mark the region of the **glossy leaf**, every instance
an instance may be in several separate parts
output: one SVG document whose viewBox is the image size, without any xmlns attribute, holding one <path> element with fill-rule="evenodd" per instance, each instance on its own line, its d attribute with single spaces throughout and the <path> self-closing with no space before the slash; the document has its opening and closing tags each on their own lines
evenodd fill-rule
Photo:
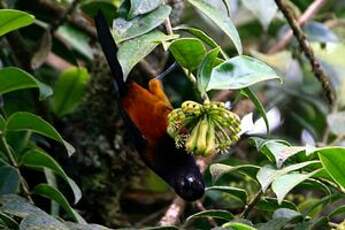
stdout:
<svg viewBox="0 0 345 230">
<path fill-rule="evenodd" d="M 79 223 L 86 223 L 84 219 L 72 208 L 67 200 L 60 191 L 59 191 L 53 187 L 47 184 L 40 184 L 36 186 L 35 186 L 32 191 L 34 193 L 53 200 L 60 204 L 63 209 L 76 221 Z"/>
<path fill-rule="evenodd" d="M 6 126 L 5 128 L 6 132 L 15 131 L 31 131 L 49 138 L 59 142 L 63 144 L 65 147 L 69 156 L 71 156 L 75 151 L 75 149 L 67 142 L 62 138 L 60 134 L 56 131 L 54 127 L 40 117 L 31 113 L 25 112 L 17 112 L 10 116 L 7 121 Z"/>
<path fill-rule="evenodd" d="M 126 80 L 128 75 L 135 65 L 145 57 L 157 46 L 163 41 L 167 41 L 175 38 L 178 36 L 169 36 L 157 30 L 151 32 L 137 38 L 124 42 L 120 47 L 117 56 L 122 67 L 123 74 L 124 76 L 124 80 Z"/>
<path fill-rule="evenodd" d="M 262 188 L 262 191 L 265 192 L 268 188 L 270 184 L 280 177 L 287 174 L 287 173 L 301 169 L 309 165 L 313 164 L 317 164 L 320 162 L 318 161 L 309 161 L 305 162 L 294 164 L 278 170 L 279 169 L 274 169 L 270 166 L 268 165 L 264 166 L 259 170 L 257 174 L 257 178 Z"/>
<path fill-rule="evenodd" d="M 191 71 L 195 70 L 199 65 L 205 56 L 206 54 L 206 50 L 203 44 L 199 39 L 193 38 L 182 38 L 176 40 L 172 42 L 169 48 L 169 49 L 176 60 L 181 66 Z"/>
<path fill-rule="evenodd" d="M 35 17 L 34 16 L 22 11 L 10 9 L 0 9 L 0 36 L 2 36 L 7 33 L 12 31 L 29 25 L 33 23 L 35 19 Z"/>
<path fill-rule="evenodd" d="M 71 68 L 64 70 L 57 80 L 54 90 L 54 95 L 52 98 L 52 108 L 54 113 L 60 117 L 70 113 L 74 111 L 78 106 L 81 102 L 86 91 L 86 87 L 89 81 L 90 77 L 86 68 L 71 67 Z"/>
<path fill-rule="evenodd" d="M 131 0 L 131 5 L 129 13 L 129 18 L 131 18 L 139 15 L 148 13 L 157 8 L 163 2 L 160 0 Z"/>
<path fill-rule="evenodd" d="M 199 90 L 199 91 L 203 93 L 203 94 L 206 93 L 206 89 L 214 66 L 215 67 L 217 63 L 218 65 L 217 58 L 220 51 L 220 48 L 216 48 L 210 51 L 209 51 L 204 59 L 201 63 L 198 69 L 197 78 L 197 82 Z"/>
<path fill-rule="evenodd" d="M 328 173 L 336 183 L 345 188 L 345 173 L 344 169 L 345 161 L 345 148 L 343 147 L 326 147 L 317 150 L 321 163 L 323 167 Z"/>
<path fill-rule="evenodd" d="M 266 125 L 267 131 L 268 134 L 270 130 L 269 123 L 264 106 L 263 105 L 260 100 L 252 90 L 248 87 L 249 88 L 244 88 L 243 90 L 247 97 L 252 101 L 256 108 L 256 109 L 260 115 L 263 119 Z"/>
<path fill-rule="evenodd" d="M 37 80 L 30 74 L 18 68 L 14 67 L 8 67 L 0 69 L 0 95 L 3 94 L 18 90 L 25 89 L 34 88 L 38 88 L 40 93 L 40 100 L 42 100 L 46 98 L 51 95 L 53 93 L 51 88 L 43 83 Z"/>
<path fill-rule="evenodd" d="M 59 163 L 54 160 L 51 156 L 46 153 L 42 151 L 32 149 L 27 152 L 22 156 L 21 163 L 27 167 L 36 168 L 47 168 L 51 170 L 55 173 L 62 177 L 69 185 L 72 190 L 74 195 L 75 203 L 77 203 L 80 199 L 82 195 L 80 190 L 76 183 L 70 178 L 67 175 L 59 164 Z"/>
<path fill-rule="evenodd" d="M 124 41 L 134 38 L 147 33 L 147 32 L 151 31 L 157 27 L 164 22 L 164 21 L 169 15 L 171 11 L 171 7 L 167 5 L 161 5 L 160 7 L 148 14 L 141 17 L 137 17 L 130 21 L 126 21 L 125 19 L 121 18 L 116 19 L 113 24 L 114 37 L 117 44 L 119 44 Z"/>
<path fill-rule="evenodd" d="M 311 177 L 318 172 L 320 171 L 318 170 L 317 170 L 307 174 L 292 173 L 292 174 L 283 175 L 275 179 L 272 184 L 272 189 L 275 194 L 276 194 L 277 198 L 279 204 L 281 204 L 286 195 L 296 186 L 302 182 L 306 180 Z"/>
<path fill-rule="evenodd" d="M 242 54 L 243 51 L 241 41 L 238 32 L 231 19 L 227 14 L 221 11 L 211 4 L 204 0 L 188 0 L 189 4 L 190 3 L 199 10 L 207 16 L 221 28 L 225 33 L 233 42 L 239 54 Z"/>
<path fill-rule="evenodd" d="M 228 186 L 212 186 L 207 188 L 206 187 L 206 192 L 211 191 L 217 191 L 226 193 L 231 195 L 235 197 L 240 199 L 243 203 L 244 204 L 246 204 L 247 200 L 247 194 L 245 190 L 239 188 Z"/>
<path fill-rule="evenodd" d="M 211 217 L 215 219 L 230 220 L 234 218 L 232 214 L 230 212 L 222 210 L 206 210 L 197 213 L 190 216 L 186 219 L 186 224 L 189 223 L 194 220 L 198 218 L 204 218 Z"/>
<path fill-rule="evenodd" d="M 244 169 L 248 168 L 257 170 L 261 167 L 255 165 L 245 164 L 238 165 L 236 166 L 232 166 L 224 164 L 218 163 L 214 163 L 216 164 L 212 164 L 209 169 L 212 176 L 212 179 L 214 183 L 222 176 L 227 173 L 229 173 L 237 170 Z"/>
<path fill-rule="evenodd" d="M 228 60 L 214 68 L 208 85 L 207 90 L 214 90 L 212 89 L 223 90 L 228 89 L 235 90 L 242 89 L 250 86 L 264 81 L 276 79 L 280 79 L 280 78 L 271 67 L 262 62 L 257 59 L 248 56 L 240 55 L 242 56 L 237 56 Z"/>
<path fill-rule="evenodd" d="M 15 168 L 14 168 L 10 166 L 4 166 L 0 167 L 0 195 L 6 194 L 15 193 L 18 191 L 20 178 Z"/>
</svg>

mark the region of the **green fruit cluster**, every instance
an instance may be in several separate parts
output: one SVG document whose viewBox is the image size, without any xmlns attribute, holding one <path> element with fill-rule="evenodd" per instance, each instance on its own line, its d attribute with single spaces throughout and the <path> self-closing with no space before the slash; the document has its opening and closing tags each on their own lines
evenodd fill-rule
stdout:
<svg viewBox="0 0 345 230">
<path fill-rule="evenodd" d="M 176 109 L 171 112 L 168 117 L 168 126 L 167 131 L 170 136 L 174 138 L 178 147 L 184 147 L 187 151 L 196 155 L 208 156 L 215 153 L 225 151 L 234 143 L 238 141 L 239 137 L 238 135 L 240 131 L 240 121 L 238 116 L 225 108 L 224 103 L 220 102 L 207 102 L 202 104 L 192 101 L 186 101 L 181 106 L 181 108 Z"/>
</svg>

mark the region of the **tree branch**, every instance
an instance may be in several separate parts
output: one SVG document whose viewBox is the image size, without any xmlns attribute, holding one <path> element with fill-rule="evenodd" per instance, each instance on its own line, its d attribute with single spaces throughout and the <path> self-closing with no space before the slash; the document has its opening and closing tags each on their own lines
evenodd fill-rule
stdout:
<svg viewBox="0 0 345 230">
<path fill-rule="evenodd" d="M 298 20 L 297 24 L 300 26 L 302 26 L 312 18 L 321 8 L 326 2 L 326 0 L 315 0 L 306 10 L 303 14 Z M 275 53 L 281 50 L 288 45 L 293 36 L 293 32 L 291 29 L 284 34 L 282 39 L 280 39 L 278 43 L 277 43 L 273 46 L 271 48 L 268 52 L 270 54 Z"/>
<path fill-rule="evenodd" d="M 336 100 L 336 96 L 333 88 L 331 85 L 329 78 L 323 70 L 319 62 L 315 57 L 314 53 L 309 44 L 306 37 L 298 23 L 289 9 L 283 2 L 282 0 L 275 0 L 276 3 L 279 9 L 281 10 L 289 24 L 293 32 L 293 33 L 297 40 L 301 49 L 304 53 L 308 60 L 312 68 L 312 70 L 315 76 L 320 82 L 324 90 L 324 92 L 330 104 L 334 105 Z"/>
</svg>

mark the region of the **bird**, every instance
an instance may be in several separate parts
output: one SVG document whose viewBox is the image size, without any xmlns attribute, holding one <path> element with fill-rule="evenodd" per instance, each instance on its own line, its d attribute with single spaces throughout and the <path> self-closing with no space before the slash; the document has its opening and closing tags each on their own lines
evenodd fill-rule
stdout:
<svg viewBox="0 0 345 230">
<path fill-rule="evenodd" d="M 132 80 L 124 80 L 121 66 L 117 57 L 118 48 L 111 33 L 107 22 L 103 13 L 100 10 L 94 18 L 99 42 L 110 68 L 113 79 L 116 96 L 116 103 L 126 128 L 130 135 L 132 142 L 144 163 L 154 172 L 160 177 L 183 199 L 191 202 L 199 199 L 205 194 L 205 183 L 202 175 L 194 157 L 183 148 L 177 148 L 174 139 L 168 135 L 167 131 L 168 121 L 168 114 L 174 109 L 164 91 L 160 78 L 155 78 L 150 80 L 147 87 L 144 87 Z"/>
</svg>

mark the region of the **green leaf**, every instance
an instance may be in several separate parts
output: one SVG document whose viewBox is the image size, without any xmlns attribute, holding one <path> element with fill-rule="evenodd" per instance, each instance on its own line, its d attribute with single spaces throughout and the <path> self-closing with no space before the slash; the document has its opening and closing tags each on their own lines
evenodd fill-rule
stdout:
<svg viewBox="0 0 345 230">
<path fill-rule="evenodd" d="M 0 195 L 6 194 L 15 193 L 18 191 L 19 183 L 20 179 L 16 169 L 11 166 L 4 166 L 0 167 Z"/>
<path fill-rule="evenodd" d="M 343 206 L 337 207 L 328 215 L 330 219 L 331 218 L 332 218 L 338 215 L 345 213 L 345 205 L 341 205 Z"/>
<path fill-rule="evenodd" d="M 206 192 L 211 191 L 215 191 L 224 192 L 229 194 L 235 197 L 240 199 L 243 203 L 244 204 L 246 204 L 247 200 L 247 192 L 245 190 L 238 188 L 230 186 L 212 186 L 207 188 L 206 187 Z"/>
<path fill-rule="evenodd" d="M 292 173 L 292 174 L 283 175 L 275 179 L 272 184 L 272 189 L 275 194 L 276 194 L 277 198 L 279 204 L 281 204 L 286 195 L 296 186 L 302 182 L 313 176 L 315 174 L 321 170 L 316 170 L 312 172 L 307 174 Z"/>
<path fill-rule="evenodd" d="M 139 15 L 148 13 L 157 8 L 163 2 L 160 0 L 131 0 L 131 5 L 128 18 L 132 18 Z"/>
<path fill-rule="evenodd" d="M 259 20 L 265 30 L 267 30 L 269 25 L 273 19 L 276 14 L 278 9 L 276 3 L 272 0 L 242 0 L 244 6 L 250 10 Z"/>
<path fill-rule="evenodd" d="M 233 172 L 233 171 L 241 169 L 252 168 L 257 170 L 261 168 L 260 167 L 255 165 L 248 164 L 244 164 L 235 166 L 232 166 L 224 164 L 219 163 L 215 163 L 210 166 L 209 170 L 212 177 L 213 183 L 214 183 L 222 176 L 227 173 Z"/>
<path fill-rule="evenodd" d="M 106 18 L 108 23 L 112 23 L 113 19 L 118 15 L 117 12 L 117 7 L 113 0 L 87 0 L 86 1 L 82 1 L 79 5 L 80 9 L 85 13 L 92 17 L 94 17 L 97 15 L 98 11 L 102 11 Z"/>
<path fill-rule="evenodd" d="M 86 87 L 89 81 L 90 77 L 86 68 L 71 67 L 65 70 L 59 77 L 54 89 L 54 95 L 52 98 L 52 108 L 55 114 L 61 117 L 74 111 L 81 102 L 84 95 L 86 91 Z"/>
<path fill-rule="evenodd" d="M 228 229 L 227 228 L 234 230 L 255 230 L 257 229 L 249 225 L 242 223 L 234 222 L 230 222 L 225 224 L 224 225 L 223 223 L 222 228 Z"/>
<path fill-rule="evenodd" d="M 321 163 L 323 167 L 337 184 L 338 184 L 342 187 L 345 188 L 345 173 L 344 169 L 345 161 L 345 148 L 343 147 L 324 147 L 326 148 L 321 148 L 317 150 Z"/>
<path fill-rule="evenodd" d="M 141 229 L 143 230 L 176 230 L 181 229 L 175 226 L 159 226 L 157 227 L 151 227 Z"/>
<path fill-rule="evenodd" d="M 174 40 L 171 44 L 169 48 L 169 49 L 176 60 L 181 66 L 191 71 L 195 70 L 199 65 L 202 61 L 206 54 L 206 50 L 203 44 L 199 39 L 193 38 L 179 38 L 181 39 Z"/>
<path fill-rule="evenodd" d="M 257 59 L 248 56 L 240 55 L 242 56 L 237 56 L 228 60 L 214 68 L 208 85 L 207 90 L 217 89 L 218 90 L 223 90 L 228 89 L 235 90 L 242 89 L 261 82 L 274 79 L 280 79 L 280 78 L 271 67 L 262 62 Z"/>
<path fill-rule="evenodd" d="M 0 212 L 4 212 L 17 217 L 24 218 L 30 215 L 47 215 L 46 213 L 37 207 L 32 205 L 29 201 L 22 197 L 18 195 L 10 194 L 6 195 L 4 195 L 0 196 Z"/>
<path fill-rule="evenodd" d="M 27 152 L 22 156 L 21 163 L 27 167 L 36 168 L 46 168 L 50 169 L 55 173 L 62 177 L 69 185 L 72 190 L 74 195 L 75 203 L 77 203 L 80 199 L 82 195 L 80 190 L 76 183 L 70 178 L 67 175 L 59 164 L 58 162 L 57 162 L 49 155 L 48 154 L 38 150 L 32 149 Z"/>
<path fill-rule="evenodd" d="M 67 151 L 69 156 L 71 156 L 75 151 L 74 147 L 64 140 L 61 136 L 55 129 L 54 127 L 40 117 L 31 113 L 25 112 L 19 112 L 12 114 L 8 119 L 5 128 L 6 132 L 11 131 L 27 131 L 31 130 L 33 132 L 44 136 L 50 138 L 63 144 L 65 147 Z"/>
<path fill-rule="evenodd" d="M 48 97 L 53 93 L 51 88 L 43 83 L 42 83 L 34 78 L 33 76 L 26 72 L 18 68 L 14 67 L 5 67 L 7 68 L 0 69 L 0 95 L 3 94 L 18 90 L 32 88 L 38 88 L 40 93 L 40 100 L 42 100 Z"/>
<path fill-rule="evenodd" d="M 30 215 L 23 219 L 19 226 L 19 230 L 36 230 L 40 229 L 55 230 L 69 230 L 63 223 L 59 221 L 45 213 L 45 215 Z"/>
<path fill-rule="evenodd" d="M 60 204 L 63 209 L 76 221 L 79 223 L 86 223 L 86 221 L 72 208 L 67 200 L 60 191 L 59 191 L 53 187 L 47 184 L 40 184 L 36 186 L 35 186 L 32 191 L 34 193 L 53 200 Z"/>
<path fill-rule="evenodd" d="M 274 212 L 276 210 L 280 208 L 287 208 L 295 210 L 298 210 L 297 206 L 292 202 L 287 200 L 283 200 L 283 202 L 279 205 L 276 198 L 266 197 L 262 197 L 260 201 L 257 204 L 255 208 L 259 210 L 270 212 Z"/>
<path fill-rule="evenodd" d="M 301 213 L 295 210 L 286 208 L 280 208 L 276 210 L 275 210 L 272 216 L 272 219 L 283 218 L 291 219 L 301 216 Z"/>
<path fill-rule="evenodd" d="M 206 90 L 213 68 L 218 64 L 217 59 L 220 49 L 219 47 L 209 51 L 204 59 L 201 63 L 198 69 L 197 78 L 197 83 L 199 90 L 202 94 L 206 93 Z"/>
<path fill-rule="evenodd" d="M 114 21 L 113 25 L 114 37 L 117 44 L 119 44 L 124 41 L 134 38 L 147 33 L 147 32 L 151 31 L 157 27 L 164 22 L 164 21 L 169 15 L 171 11 L 171 7 L 167 5 L 161 5 L 160 7 L 148 14 L 141 17 L 137 17 L 130 21 L 127 21 L 122 18 L 119 18 Z"/>
<path fill-rule="evenodd" d="M 178 36 L 169 36 L 157 30 L 151 32 L 137 38 L 124 42 L 119 48 L 117 56 L 122 67 L 123 75 L 125 80 L 132 69 L 135 65 L 150 53 L 157 46 L 163 41 L 167 41 L 175 38 Z"/>
<path fill-rule="evenodd" d="M 235 27 L 230 17 L 226 14 L 210 4 L 207 1 L 203 0 L 188 0 L 189 4 L 190 3 L 199 10 L 207 16 L 224 31 L 227 36 L 232 40 L 239 54 L 243 53 L 241 41 L 238 32 Z"/>
<path fill-rule="evenodd" d="M 198 218 L 205 218 L 210 217 L 216 219 L 220 219 L 229 221 L 230 220 L 234 218 L 234 217 L 230 212 L 223 210 L 205 210 L 192 215 L 187 218 L 185 223 L 186 225 L 190 223 L 192 221 Z"/>
<path fill-rule="evenodd" d="M 3 118 L 1 114 L 0 115 L 0 131 L 3 131 L 5 127 L 6 120 Z"/>
<path fill-rule="evenodd" d="M 252 101 L 261 117 L 263 118 L 266 125 L 267 131 L 268 134 L 270 129 L 269 126 L 269 122 L 267 118 L 265 109 L 263 105 L 260 100 L 252 90 L 248 87 L 249 88 L 244 88 L 243 90 L 247 97 Z"/>
<path fill-rule="evenodd" d="M 33 23 L 35 19 L 35 17 L 34 16 L 22 11 L 9 9 L 0 9 L 0 36 L 2 36 L 7 33 L 12 31 L 29 25 Z"/>
<path fill-rule="evenodd" d="M 327 117 L 327 121 L 330 131 L 336 135 L 343 136 L 345 136 L 345 112 L 340 112 L 336 113 L 333 113 L 328 115 Z"/>
<path fill-rule="evenodd" d="M 270 165 L 266 165 L 261 168 L 258 172 L 257 174 L 257 178 L 261 186 L 263 192 L 265 192 L 268 188 L 270 184 L 280 177 L 287 174 L 287 173 L 301 169 L 309 165 L 313 164 L 317 164 L 320 162 L 318 161 L 309 161 L 305 162 L 294 164 L 278 170 L 279 169 L 273 169 Z"/>
<path fill-rule="evenodd" d="M 180 25 L 178 26 L 173 28 L 173 30 L 179 30 L 187 32 L 193 35 L 201 40 L 205 43 L 212 48 L 216 48 L 218 47 L 220 48 L 216 41 L 208 35 L 203 31 L 197 28 L 188 26 L 186 25 Z"/>
</svg>

